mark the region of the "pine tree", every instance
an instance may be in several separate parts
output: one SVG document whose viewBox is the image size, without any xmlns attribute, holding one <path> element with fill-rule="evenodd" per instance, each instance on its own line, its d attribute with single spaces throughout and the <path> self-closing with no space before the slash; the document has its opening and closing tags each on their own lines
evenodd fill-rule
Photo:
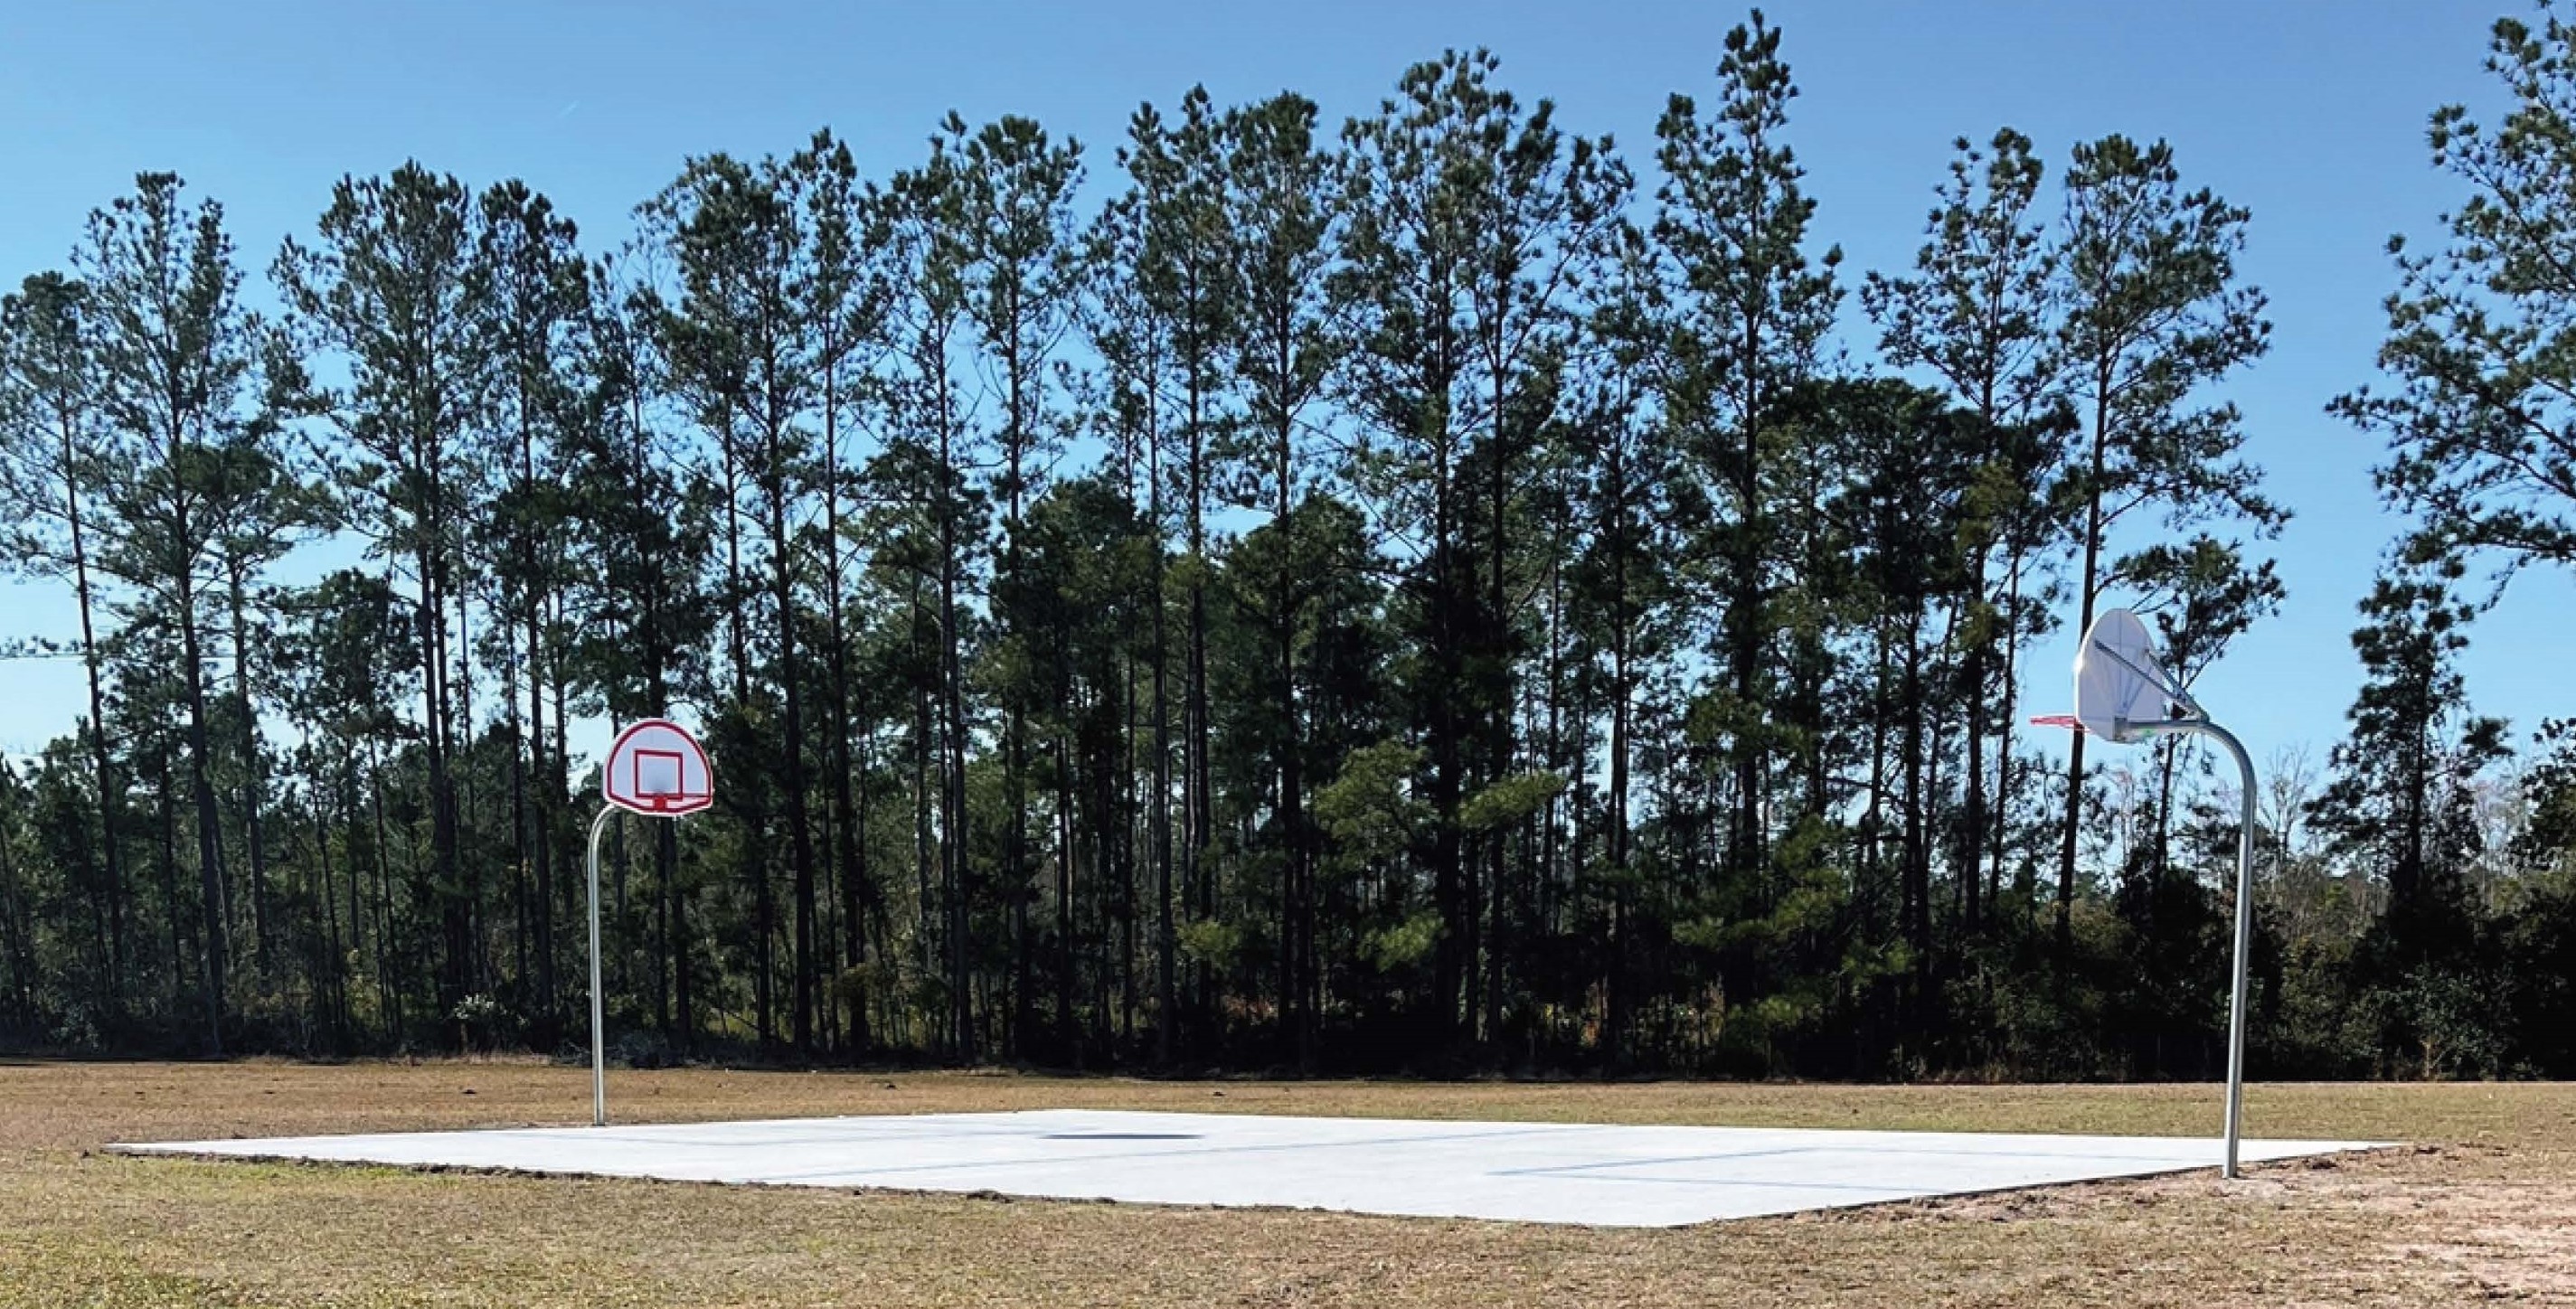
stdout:
<svg viewBox="0 0 2576 1309">
<path fill-rule="evenodd" d="M 1208 861 L 1215 841 L 1208 656 L 1209 628 L 1207 585 L 1212 563 L 1208 519 L 1217 492 L 1216 463 L 1229 422 L 1227 344 L 1236 333 L 1241 289 L 1234 251 L 1235 235 L 1225 205 L 1225 128 L 1203 86 L 1184 95 L 1178 120 L 1168 124 L 1148 106 L 1135 117 L 1121 160 L 1134 180 L 1138 227 L 1135 279 L 1142 309 L 1155 317 L 1171 387 L 1169 492 L 1178 501 L 1183 545 L 1177 568 L 1184 592 L 1187 625 L 1182 695 L 1182 829 L 1179 837 L 1180 883 L 1194 921 L 1215 917 L 1215 874 Z M 1203 963 L 1193 970 L 1199 1012 L 1208 1013 L 1210 977 Z"/>
<path fill-rule="evenodd" d="M 1450 190 L 1451 139 L 1464 130 L 1462 98 L 1481 98 L 1491 57 L 1452 54 L 1412 68 L 1374 118 L 1356 119 L 1345 127 L 1344 238 L 1335 284 L 1336 313 L 1352 337 L 1340 386 L 1363 431 L 1350 457 L 1353 485 L 1368 503 L 1393 553 L 1408 562 L 1397 620 L 1414 648 L 1403 674 L 1429 776 L 1424 802 L 1432 816 L 1429 868 L 1437 930 L 1424 1025 L 1438 1039 L 1454 1036 L 1471 990 L 1476 915 L 1459 811 L 1469 791 L 1479 716 L 1502 711 L 1472 697 L 1469 663 L 1480 599 L 1470 537 L 1474 521 L 1468 452 L 1475 433 L 1464 423 L 1473 347 L 1462 330 L 1465 267 L 1473 238 Z"/>
<path fill-rule="evenodd" d="M 1174 897 L 1168 635 L 1170 566 L 1165 511 L 1165 390 L 1170 362 L 1169 316 L 1157 310 L 1159 261 L 1149 255 L 1145 183 L 1168 175 L 1147 161 L 1147 146 L 1159 152 L 1163 134 L 1159 113 L 1149 105 L 1139 108 L 1131 124 L 1134 153 L 1122 151 L 1121 163 L 1133 170 L 1142 164 L 1138 185 L 1106 202 L 1087 238 L 1092 275 L 1084 312 L 1086 334 L 1102 365 L 1094 385 L 1098 423 L 1127 491 L 1131 512 L 1147 531 L 1149 596 L 1146 640 L 1130 659 L 1131 700 L 1136 664 L 1143 664 L 1151 691 L 1143 697 L 1147 726 L 1141 733 L 1152 761 L 1143 770 L 1147 833 L 1141 845 L 1151 866 L 1154 899 L 1155 1063 L 1170 1065 L 1178 1038 L 1178 929 Z"/>
<path fill-rule="evenodd" d="M 2223 655 L 2228 646 L 2257 622 L 2277 613 L 2286 593 L 2270 559 L 2248 564 L 2239 547 L 2204 534 L 2185 541 L 2149 547 L 2137 553 L 2130 575 L 2157 630 L 2161 666 L 2186 687 Z M 2153 874 L 2161 878 L 2170 866 L 2170 842 L 2176 775 L 2185 752 L 2186 738 L 2171 738 L 2157 743 L 2158 791 L 2155 821 Z"/>
<path fill-rule="evenodd" d="M 1773 883 L 1766 815 L 1775 730 L 1766 718 L 1773 694 L 1771 661 L 1779 622 L 1771 611 L 1781 530 L 1771 517 L 1775 483 L 1793 454 L 1774 425 L 1781 396 L 1811 374 L 1841 295 L 1835 281 L 1838 247 L 1812 258 L 1806 247 L 1816 205 L 1802 187 L 1803 170 L 1783 138 L 1796 88 L 1779 53 L 1781 33 L 1756 12 L 1751 24 L 1731 30 L 1717 71 L 1721 98 L 1705 115 L 1693 97 L 1675 94 L 1657 126 L 1663 181 L 1653 232 L 1671 271 L 1673 316 L 1662 404 L 1693 454 L 1714 514 L 1700 547 L 1724 602 L 1711 653 L 1725 677 L 1712 702 L 1715 719 L 1728 736 L 1732 788 L 1723 859 L 1732 878 L 1765 889 Z"/>
<path fill-rule="evenodd" d="M 2260 470 L 2239 457 L 2244 435 L 2233 405 L 2200 403 L 2203 390 L 2263 354 L 2269 342 L 2261 292 L 2240 283 L 2234 262 L 2244 243 L 2248 214 L 2206 190 L 2185 192 L 2168 145 L 2142 145 L 2117 135 L 2077 147 L 2065 181 L 2066 203 L 2059 268 L 2061 366 L 2084 422 L 2084 451 L 2063 485 L 2080 563 L 2077 631 L 2090 630 L 2098 598 L 2115 587 L 2136 585 L 2151 555 L 2110 555 L 2113 532 L 2140 511 L 2158 514 L 2169 527 L 2232 517 L 2263 533 L 2275 531 L 2287 515 L 2260 494 Z M 2077 839 L 2082 820 L 2086 742 L 2080 733 L 2072 741 L 2058 868 L 2056 927 L 2061 969 L 2070 947 Z"/>
<path fill-rule="evenodd" d="M 935 642 L 916 744 L 926 757 L 936 743 L 938 886 L 922 885 L 945 909 L 938 932 L 928 931 L 929 905 L 923 906 L 925 944 L 935 938 L 946 954 L 941 1044 L 951 1061 L 972 1062 L 979 1047 L 974 1018 L 970 910 L 977 887 L 970 852 L 967 777 L 970 722 L 966 707 L 965 669 L 971 618 L 965 595 L 981 575 L 985 534 L 982 499 L 964 476 L 983 453 L 969 428 L 956 355 L 968 329 L 969 288 L 961 162 L 938 137 L 927 165 L 898 177 L 891 190 L 895 321 L 888 448 L 869 472 L 883 499 L 906 506 L 922 529 L 920 542 L 907 553 L 917 576 L 927 574 Z"/>
<path fill-rule="evenodd" d="M 574 614 L 558 658 L 584 693 L 595 697 L 614 722 L 667 716 L 712 688 L 703 649 L 715 626 L 716 602 L 703 583 L 713 560 L 716 512 L 707 480 L 687 473 L 681 443 L 658 417 L 667 377 L 654 338 L 660 309 L 622 264 L 594 264 L 590 270 L 569 417 L 563 431 L 565 553 Z M 684 878 L 675 824 L 654 823 L 655 1011 L 666 1036 L 685 1050 L 698 1036 L 699 921 L 691 916 L 696 886 Z"/>
<path fill-rule="evenodd" d="M 1330 383 L 1340 345 L 1326 318 L 1324 287 L 1337 235 L 1330 187 L 1337 162 L 1315 142 L 1316 106 L 1300 96 L 1283 95 L 1226 115 L 1226 221 L 1232 233 L 1239 296 L 1231 362 L 1246 405 L 1241 433 L 1227 447 L 1240 506 L 1265 512 L 1291 557 L 1300 553 L 1294 534 L 1308 484 L 1315 410 Z M 1276 633 L 1274 682 L 1278 821 L 1282 860 L 1281 1009 L 1288 1031 L 1284 1053 L 1312 1069 L 1320 991 L 1314 838 L 1307 815 L 1306 735 L 1300 723 L 1297 641 L 1318 579 L 1282 568 L 1264 607 Z"/>
<path fill-rule="evenodd" d="M 847 465 L 844 449 L 850 419 L 863 399 L 868 367 L 885 348 L 889 296 L 887 206 L 882 197 L 860 184 L 850 149 L 825 131 L 789 162 L 806 203 L 809 265 L 804 288 L 818 380 L 822 579 L 828 689 L 829 825 L 833 876 L 840 889 L 841 951 L 851 969 L 863 969 L 872 950 L 882 953 L 885 907 L 868 861 L 866 755 L 853 756 L 852 737 L 869 711 L 854 691 L 845 572 Z M 868 998 L 862 993 L 851 998 L 851 1045 L 863 1051 L 871 1042 Z"/>
<path fill-rule="evenodd" d="M 534 1008 L 550 1025 L 556 1014 L 555 877 L 570 870 L 573 836 L 565 816 L 570 761 L 549 753 L 545 695 L 551 677 L 560 673 L 562 634 L 553 621 L 557 597 L 566 583 L 557 550 L 567 510 L 560 492 L 566 426 L 574 419 L 572 359 L 587 311 L 589 268 L 578 250 L 576 229 L 544 196 L 513 180 L 488 188 L 478 200 L 478 275 L 484 287 L 474 306 L 496 369 L 486 448 L 493 466 L 509 469 L 506 488 L 491 503 L 490 573 L 498 583 L 500 620 L 493 641 L 525 692 L 525 719 L 512 708 L 512 795 L 515 854 L 534 880 L 522 910 L 521 926 L 532 938 Z"/>
<path fill-rule="evenodd" d="M 820 392 L 813 321 L 799 292 L 809 251 L 800 178 L 773 159 L 753 165 L 719 155 L 695 161 L 666 197 L 680 297 L 664 319 L 665 351 L 684 388 L 697 396 L 725 456 L 736 513 L 750 523 L 767 577 L 750 584 L 769 611 L 768 666 L 761 689 L 776 696 L 776 750 L 766 765 L 784 820 L 792 901 L 789 1038 L 799 1055 L 813 1053 L 818 1009 L 818 886 L 805 741 L 806 677 L 799 648 L 799 585 L 805 570 L 797 532 L 812 485 L 810 435 L 802 421 Z M 767 872 L 754 852 L 744 870 L 754 881 L 757 952 L 768 959 L 775 926 Z M 772 708 L 748 699 L 735 706 L 743 747 L 752 748 L 755 720 Z M 746 666 L 753 653 L 744 646 L 733 657 Z M 742 665 L 735 674 L 741 684 L 756 671 Z"/>
<path fill-rule="evenodd" d="M 2370 846 L 2387 885 L 2386 920 L 2394 932 L 2426 948 L 2458 919 L 2466 850 L 2451 810 L 2477 773 L 2503 755 L 2503 720 L 2472 714 L 2457 663 L 2473 612 L 2452 595 L 2465 570 L 2453 559 L 2382 576 L 2359 608 L 2366 622 L 2352 636 L 2366 679 L 2350 710 L 2351 733 L 2330 760 L 2336 776 L 2316 803 L 2315 821 L 2342 847 Z"/>
<path fill-rule="evenodd" d="M 262 825 L 269 784 L 268 751 L 260 725 L 262 694 L 274 694 L 276 677 L 272 627 L 280 598 L 263 582 L 269 569 L 332 522 L 337 513 L 322 487 L 305 482 L 279 448 L 273 421 L 250 423 L 227 439 L 209 462 L 205 500 L 209 516 L 220 526 L 210 547 L 232 668 L 232 693 L 224 712 L 231 720 L 238 787 L 237 811 L 243 831 L 244 872 L 252 911 L 254 959 L 266 981 L 277 942 L 271 913 L 270 846 Z"/>
<path fill-rule="evenodd" d="M 2360 856 L 2385 886 L 2385 908 L 2354 950 L 2355 979 L 2372 1002 L 2383 1060 L 2416 1051 L 2423 1077 L 2458 1071 L 2493 1073 L 2500 1062 L 2495 1018 L 2484 1004 L 2463 1005 L 2464 996 L 2493 996 L 2501 989 L 2483 942 L 2468 873 L 2485 846 L 2473 813 L 2481 774 L 2507 755 L 2504 720 L 2472 713 L 2457 665 L 2473 610 L 2453 597 L 2466 569 L 2456 558 L 2409 565 L 2402 556 L 2359 606 L 2365 621 L 2352 637 L 2366 676 L 2348 715 L 2351 730 L 2329 760 L 2335 776 L 2314 804 L 2313 822 L 2338 853 Z"/>
<path fill-rule="evenodd" d="M 2576 29 L 2547 12 L 2538 29 L 2514 17 L 2495 21 L 2486 65 L 2510 98 L 2513 109 L 2490 131 L 2458 104 L 2436 110 L 2427 133 L 2434 163 L 2467 184 L 2470 198 L 2446 218 L 2448 242 L 2433 252 L 2413 253 L 2402 236 L 2390 239 L 2399 285 L 2388 301 L 2389 328 L 2377 360 L 2395 387 L 2384 393 L 2365 387 L 2334 401 L 2333 411 L 2389 441 L 2389 455 L 2374 476 L 2389 506 L 2417 520 L 2426 560 L 2450 554 L 2484 555 L 2510 574 L 2534 563 L 2576 563 L 2576 437 L 2571 437 L 2571 331 L 2566 307 L 2576 296 L 2576 275 L 2561 254 L 2573 212 L 2564 143 L 2572 130 L 2568 96 L 2576 81 Z"/>
<path fill-rule="evenodd" d="M 474 461 L 464 458 L 465 439 L 482 421 L 491 363 L 474 311 L 480 283 L 471 197 L 458 180 L 408 164 L 383 178 L 343 178 L 318 225 L 318 245 L 286 241 L 272 274 L 290 311 L 290 327 L 304 351 L 324 355 L 345 385 L 309 384 L 299 405 L 324 419 L 337 438 L 328 455 L 333 480 L 348 502 L 351 523 L 391 570 L 409 569 L 421 682 L 421 720 L 433 881 L 441 925 L 440 1013 L 452 1011 L 482 980 L 474 927 L 481 899 L 480 870 L 460 855 L 459 796 L 455 766 L 467 714 L 459 671 L 468 591 L 461 558 L 466 528 L 479 497 Z"/>
<path fill-rule="evenodd" d="M 1997 547 L 2013 550 L 2016 523 L 2040 513 L 2039 497 L 2054 462 L 2054 446 L 2017 431 L 2037 419 L 2052 385 L 2048 291 L 2054 256 L 2033 210 L 2044 171 L 2027 138 L 2007 127 L 1996 132 L 1988 154 L 1961 137 L 1910 278 L 1869 277 L 1861 298 L 1881 332 L 1880 349 L 1892 365 L 1929 367 L 1984 426 L 1989 445 L 1968 510 L 1970 589 L 1961 634 L 1967 695 L 1963 800 L 1954 865 L 1963 889 L 1965 926 L 1976 932 L 1981 913 L 1979 861 L 2007 820 L 2010 786 L 2000 779 L 1990 792 L 1983 751 L 1989 734 L 2013 731 L 2008 677 L 2001 717 L 1988 708 L 1996 677 L 1991 652 L 2018 642 L 2023 627 L 2007 593 L 2000 605 L 1989 574 Z M 2008 737 L 1998 760 L 2008 769 L 2011 757 Z M 2006 564 L 2006 578 L 2018 576 L 2017 557 Z"/>
<path fill-rule="evenodd" d="M 345 1035 L 391 1045 L 405 1034 L 403 927 L 390 911 L 393 889 L 388 872 L 382 801 L 386 778 L 376 760 L 406 733 L 399 707 L 415 690 L 406 683 L 420 674 L 419 633 L 412 604 L 378 574 L 344 568 L 289 596 L 281 616 L 279 675 L 286 712 L 316 737 L 304 775 L 315 792 L 330 794 L 336 813 L 315 822 L 340 829 L 340 885 L 316 887 L 345 925 L 343 968 L 365 975 L 338 978 Z M 372 1034 L 360 1030 L 351 995 L 362 995 L 381 1028 Z"/>
<path fill-rule="evenodd" d="M 84 728 L 95 798 L 108 967 L 102 980 L 111 1014 L 122 996 L 127 880 L 122 865 L 122 786 L 114 769 L 106 728 L 96 559 L 98 498 L 115 462 L 131 453 L 115 444 L 101 417 L 88 323 L 90 294 L 84 285 L 57 272 L 29 275 L 18 292 L 0 300 L 0 502 L 12 527 L 0 530 L 0 559 L 32 575 L 70 581 L 77 610 L 89 716 Z"/>
<path fill-rule="evenodd" d="M 228 959 L 225 904 L 228 895 L 214 782 L 207 663 L 218 541 L 228 526 L 218 484 L 223 449 L 243 431 L 245 417 L 239 406 L 258 328 L 235 302 L 240 279 L 218 203 L 187 204 L 180 179 L 170 173 L 139 174 L 135 192 L 92 214 L 87 241 L 75 260 L 93 299 L 99 401 L 103 418 L 134 457 L 116 464 L 105 497 L 118 527 L 102 551 L 102 565 L 142 595 L 134 614 L 166 635 L 176 649 L 177 699 L 185 713 L 185 753 L 200 883 L 202 979 L 210 1050 L 223 1051 Z"/>
<path fill-rule="evenodd" d="M 1042 491 L 1063 434 L 1052 362 L 1071 324 L 1081 273 L 1071 198 L 1082 177 L 1081 148 L 1077 141 L 1056 142 L 1034 121 L 1008 116 L 972 133 L 953 113 L 942 128 L 941 147 L 953 161 L 951 230 L 964 313 L 999 390 L 998 462 L 987 494 L 1001 512 L 997 577 L 1017 570 L 1026 505 Z M 1027 826 L 1031 690 L 1015 666 L 1024 666 L 1028 653 L 1021 634 L 1004 624 L 997 630 L 1005 723 L 1002 740 L 1005 825 L 1001 887 L 1010 906 L 1013 970 L 1010 1032 L 1014 1050 L 1034 1023 L 1033 959 L 1028 910 L 1036 892 Z"/>
<path fill-rule="evenodd" d="M 1635 973 L 1644 870 L 1637 846 L 1636 772 L 1639 702 L 1651 677 L 1674 654 L 1685 617 L 1672 562 L 1679 552 L 1678 522 L 1692 499 L 1680 478 L 1672 431 L 1656 398 L 1665 331 L 1652 257 L 1643 233 L 1630 226 L 1621 233 L 1616 258 L 1586 329 L 1591 345 L 1576 354 L 1584 364 L 1569 380 L 1568 413 L 1557 439 L 1573 472 L 1568 507 L 1580 539 L 1571 569 L 1571 623 L 1595 688 L 1588 698 L 1603 716 L 1599 855 L 1576 854 L 1605 901 L 1606 935 L 1600 969 L 1604 1025 L 1598 1053 L 1614 1068 L 1626 1059 L 1641 984 Z"/>
</svg>

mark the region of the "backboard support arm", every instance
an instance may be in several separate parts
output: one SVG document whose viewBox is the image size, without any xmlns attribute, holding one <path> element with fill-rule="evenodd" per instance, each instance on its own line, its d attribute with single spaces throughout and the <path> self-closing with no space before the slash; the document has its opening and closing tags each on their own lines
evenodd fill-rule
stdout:
<svg viewBox="0 0 2576 1309">
<path fill-rule="evenodd" d="M 2138 663 L 2108 644 L 2096 640 L 2091 643 L 2093 648 L 2156 688 L 2169 702 L 2185 711 L 2195 721 L 2206 721 L 2207 713 L 2181 686 L 2172 683 L 2155 671 Z M 2142 727 L 2161 726 L 2166 724 L 2137 724 Z"/>
</svg>

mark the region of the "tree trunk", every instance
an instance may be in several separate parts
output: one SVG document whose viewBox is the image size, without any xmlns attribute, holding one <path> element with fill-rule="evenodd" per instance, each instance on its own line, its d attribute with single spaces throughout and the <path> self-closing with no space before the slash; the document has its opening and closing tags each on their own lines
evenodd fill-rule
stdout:
<svg viewBox="0 0 2576 1309">
<path fill-rule="evenodd" d="M 862 968 L 868 959 L 860 920 L 863 913 L 873 912 L 876 898 L 867 863 L 863 784 L 855 780 L 851 736 L 854 727 L 843 587 L 836 374 L 826 371 L 824 412 L 825 571 L 829 678 L 831 682 L 830 731 L 833 782 L 830 793 L 829 822 L 839 838 L 833 850 L 840 888 L 844 953 L 851 968 Z M 859 994 L 850 1001 L 850 1043 L 855 1053 L 871 1047 L 867 997 Z"/>
<path fill-rule="evenodd" d="M 1152 822 L 1157 902 L 1157 1063 L 1168 1068 L 1174 1059 L 1179 1019 L 1171 799 L 1171 748 L 1167 674 L 1169 664 L 1167 566 L 1162 525 L 1159 445 L 1148 433 L 1149 529 L 1153 534 L 1151 661 L 1152 665 L 1153 769 L 1154 800 Z"/>
<path fill-rule="evenodd" d="M 244 780 L 239 803 L 242 811 L 248 879 L 253 913 L 253 940 L 255 965 L 263 976 L 271 970 L 272 935 L 262 823 L 264 788 L 264 759 L 250 683 L 250 646 L 247 625 L 247 581 L 237 560 L 227 562 L 228 604 L 234 659 L 234 694 L 241 719 L 240 730 Z"/>
<path fill-rule="evenodd" d="M 765 812 L 757 808 L 745 817 L 750 839 L 742 845 L 740 875 L 751 885 L 754 913 L 753 983 L 756 1039 L 765 1052 L 776 1044 L 773 946 L 776 929 L 774 890 L 765 853 L 768 832 Z M 733 435 L 733 414 L 729 406 L 724 413 L 720 444 L 725 498 L 724 520 L 726 545 L 725 594 L 727 639 L 735 704 L 748 707 L 751 699 L 744 575 L 742 560 L 740 494 L 741 466 Z"/>
<path fill-rule="evenodd" d="M 2082 807 L 2087 734 L 2079 731 L 2071 734 L 2064 819 L 2059 859 L 2055 925 L 2055 961 L 2061 987 L 2072 958 L 2071 918 Z M 2079 596 L 2078 640 L 2082 640 L 2092 625 L 2097 594 L 2103 523 L 2101 484 L 2106 461 L 2109 412 L 2109 386 L 2106 378 L 2097 385 Z"/>
<path fill-rule="evenodd" d="M 108 922 L 108 1012 L 121 1015 L 125 948 L 123 924 L 124 881 L 118 814 L 122 800 L 112 765 L 101 676 L 101 660 L 94 625 L 95 599 L 91 580 L 83 511 L 77 483 L 68 472 L 78 466 L 79 455 L 75 427 L 66 421 L 61 430 L 61 457 L 66 470 L 65 497 L 89 714 L 89 743 L 99 810 L 102 866 Z"/>
<path fill-rule="evenodd" d="M 530 820 L 528 862 L 535 876 L 532 902 L 537 1008 L 550 1024 L 556 1014 L 556 948 L 554 938 L 553 836 L 561 788 L 546 753 L 545 683 L 541 671 L 545 665 L 542 624 L 532 596 L 526 622 L 529 743 L 529 770 L 537 795 Z M 532 570 L 537 566 L 532 551 L 522 564 Z M 557 753 L 555 763 L 559 767 L 563 758 Z"/>
<path fill-rule="evenodd" d="M 782 770 L 795 900 L 795 938 L 793 1044 L 800 1056 L 812 1055 L 817 1003 L 816 950 L 817 888 L 804 763 L 800 676 L 797 661 L 790 547 L 787 531 L 784 469 L 772 468 L 780 483 L 772 488 L 770 528 L 774 594 L 778 623 L 779 669 L 777 676 L 783 702 Z"/>
<path fill-rule="evenodd" d="M 976 1054 L 968 935 L 969 911 L 965 720 L 961 663 L 962 627 L 957 595 L 961 562 L 956 495 L 944 479 L 939 485 L 941 674 L 940 685 L 943 754 L 941 852 L 948 907 L 950 1016 L 949 1047 L 953 1062 L 972 1063 Z M 953 447 L 954 417 L 943 385 L 939 436 L 941 477 L 957 466 Z"/>
<path fill-rule="evenodd" d="M 195 808 L 202 904 L 203 938 L 203 979 L 207 994 L 210 1052 L 222 1056 L 226 977 L 225 904 L 219 821 L 208 756 L 210 748 L 206 714 L 203 662 L 194 610 L 195 594 L 183 573 L 178 592 L 182 649 L 182 674 L 186 681 L 188 765 L 192 804 Z"/>
</svg>

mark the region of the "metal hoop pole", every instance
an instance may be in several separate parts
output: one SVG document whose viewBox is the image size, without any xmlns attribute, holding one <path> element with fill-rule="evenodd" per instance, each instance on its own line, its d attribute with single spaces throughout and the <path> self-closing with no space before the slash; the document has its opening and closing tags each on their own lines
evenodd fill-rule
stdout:
<svg viewBox="0 0 2576 1309">
<path fill-rule="evenodd" d="M 588 876 L 590 965 L 589 978 L 591 1030 L 591 1054 L 594 1100 L 594 1127 L 606 1125 L 604 1062 L 604 1009 L 601 956 L 601 928 L 598 859 L 600 836 L 608 820 L 618 810 L 609 806 L 602 808 L 591 826 L 588 842 Z"/>
<path fill-rule="evenodd" d="M 2257 816 L 2256 777 L 2251 759 L 2241 742 L 2223 727 L 2203 719 L 2190 722 L 2187 729 L 2214 739 L 2234 758 L 2240 772 L 2242 796 L 2231 995 L 2223 1177 L 2238 1178 L 2253 920 L 2253 854 Z"/>
</svg>

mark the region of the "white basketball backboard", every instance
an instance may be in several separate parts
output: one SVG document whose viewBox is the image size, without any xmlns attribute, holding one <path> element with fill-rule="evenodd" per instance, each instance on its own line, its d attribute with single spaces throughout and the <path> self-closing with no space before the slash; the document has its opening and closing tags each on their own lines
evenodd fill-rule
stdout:
<svg viewBox="0 0 2576 1309">
<path fill-rule="evenodd" d="M 2075 716 L 2086 733 L 2125 744 L 2145 739 L 2147 734 L 2134 729 L 2138 724 L 2169 720 L 2176 692 L 2169 677 L 2159 667 L 2147 627 L 2132 611 L 2115 607 L 2098 616 L 2086 634 L 2075 663 Z"/>
<path fill-rule="evenodd" d="M 602 787 L 605 799 L 614 806 L 647 816 L 670 817 L 697 812 L 712 805 L 712 772 L 703 748 L 686 730 L 666 720 L 654 719 L 634 723 L 620 733 L 603 768 Z"/>
</svg>

